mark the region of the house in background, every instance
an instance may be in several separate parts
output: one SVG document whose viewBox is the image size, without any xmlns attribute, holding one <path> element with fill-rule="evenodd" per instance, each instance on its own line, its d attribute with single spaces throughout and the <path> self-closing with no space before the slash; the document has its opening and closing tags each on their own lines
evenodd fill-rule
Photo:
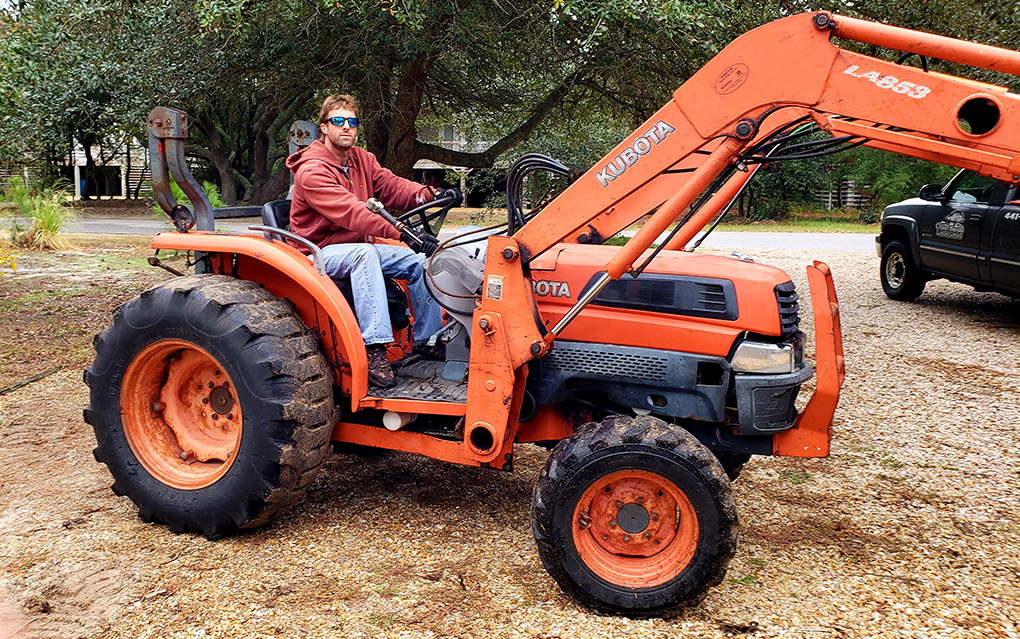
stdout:
<svg viewBox="0 0 1020 639">
<path fill-rule="evenodd" d="M 73 188 L 74 199 L 90 198 L 107 199 L 126 197 L 145 197 L 151 194 L 151 184 L 149 178 L 149 164 L 148 149 L 132 140 L 129 144 L 119 149 L 112 159 L 102 163 L 105 158 L 104 148 L 92 147 L 92 156 L 98 162 L 91 176 L 86 176 L 86 155 L 81 145 L 77 143 L 59 167 L 60 174 Z"/>
</svg>

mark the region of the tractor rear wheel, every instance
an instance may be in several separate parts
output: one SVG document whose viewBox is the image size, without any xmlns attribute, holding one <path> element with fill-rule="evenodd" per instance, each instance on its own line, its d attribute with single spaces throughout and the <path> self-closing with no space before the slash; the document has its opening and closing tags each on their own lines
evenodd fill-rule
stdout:
<svg viewBox="0 0 1020 639">
<path fill-rule="evenodd" d="M 90 404 L 84 416 L 97 435 L 96 459 L 107 465 L 114 478 L 113 491 L 133 499 L 143 519 L 167 524 L 174 532 L 195 531 L 214 538 L 263 524 L 297 500 L 312 482 L 327 452 L 335 414 L 332 395 L 332 374 L 312 334 L 286 303 L 251 282 L 215 275 L 194 275 L 171 280 L 125 303 L 115 312 L 112 324 L 95 338 L 96 358 L 84 376 L 90 388 Z"/>
<path fill-rule="evenodd" d="M 711 452 L 692 435 L 655 418 L 614 416 L 598 424 L 591 423 L 557 446 L 542 471 L 535 489 L 532 510 L 532 525 L 542 563 L 564 591 L 580 602 L 600 612 L 638 616 L 668 615 L 699 602 L 710 587 L 721 582 L 737 544 L 737 512 L 726 473 Z"/>
</svg>

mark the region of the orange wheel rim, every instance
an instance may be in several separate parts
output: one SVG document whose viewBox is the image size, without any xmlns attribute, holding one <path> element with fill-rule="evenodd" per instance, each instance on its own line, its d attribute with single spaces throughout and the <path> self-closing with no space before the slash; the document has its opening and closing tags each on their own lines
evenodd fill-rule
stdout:
<svg viewBox="0 0 1020 639">
<path fill-rule="evenodd" d="M 163 340 L 145 347 L 130 363 L 125 374 L 120 395 L 121 418 L 128 444 L 143 467 L 160 482 L 177 489 L 194 490 L 213 484 L 225 474 L 236 457 L 241 441 L 243 417 L 233 381 L 216 359 L 203 349 L 183 340 Z"/>
<path fill-rule="evenodd" d="M 571 525 L 574 543 L 584 564 L 599 577 L 613 584 L 629 588 L 645 588 L 658 586 L 675 578 L 688 566 L 696 550 L 699 533 L 699 525 L 695 511 L 686 495 L 675 483 L 656 473 L 636 470 L 617 471 L 600 478 L 589 486 L 575 508 Z"/>
</svg>

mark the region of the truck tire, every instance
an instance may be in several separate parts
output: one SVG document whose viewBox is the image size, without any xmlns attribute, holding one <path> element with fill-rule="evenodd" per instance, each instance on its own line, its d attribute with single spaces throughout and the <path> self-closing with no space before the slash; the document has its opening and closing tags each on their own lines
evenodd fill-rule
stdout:
<svg viewBox="0 0 1020 639">
<path fill-rule="evenodd" d="M 254 283 L 217 275 L 193 275 L 174 279 L 147 291 L 116 309 L 112 324 L 95 338 L 96 359 L 84 374 L 90 389 L 90 404 L 83 415 L 96 434 L 95 459 L 107 465 L 114 478 L 113 491 L 134 501 L 143 520 L 164 523 L 175 532 L 196 531 L 212 539 L 263 524 L 298 500 L 312 482 L 327 453 L 335 416 L 332 375 L 314 336 L 288 305 Z"/>
<path fill-rule="evenodd" d="M 898 239 L 888 243 L 882 253 L 880 269 L 881 281 L 884 292 L 891 299 L 901 301 L 912 301 L 917 299 L 924 290 L 926 283 L 925 275 L 921 268 L 914 264 L 913 259 L 908 249 Z"/>
<path fill-rule="evenodd" d="M 721 582 L 736 548 L 738 529 L 736 508 L 726 474 L 712 453 L 689 433 L 650 416 L 613 416 L 597 424 L 592 422 L 558 444 L 545 465 L 535 488 L 532 507 L 532 526 L 541 560 L 552 577 L 569 596 L 600 612 L 638 617 L 670 615 L 699 602 L 711 587 Z"/>
</svg>

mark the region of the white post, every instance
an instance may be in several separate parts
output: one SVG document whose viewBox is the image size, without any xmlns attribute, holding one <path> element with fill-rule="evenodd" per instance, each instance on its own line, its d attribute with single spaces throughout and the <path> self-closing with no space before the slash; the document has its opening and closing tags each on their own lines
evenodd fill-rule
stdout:
<svg viewBox="0 0 1020 639">
<path fill-rule="evenodd" d="M 74 182 L 74 199 L 81 199 L 82 194 L 81 189 L 81 182 L 80 171 L 81 167 L 75 163 L 74 168 L 73 176 Z"/>
</svg>

